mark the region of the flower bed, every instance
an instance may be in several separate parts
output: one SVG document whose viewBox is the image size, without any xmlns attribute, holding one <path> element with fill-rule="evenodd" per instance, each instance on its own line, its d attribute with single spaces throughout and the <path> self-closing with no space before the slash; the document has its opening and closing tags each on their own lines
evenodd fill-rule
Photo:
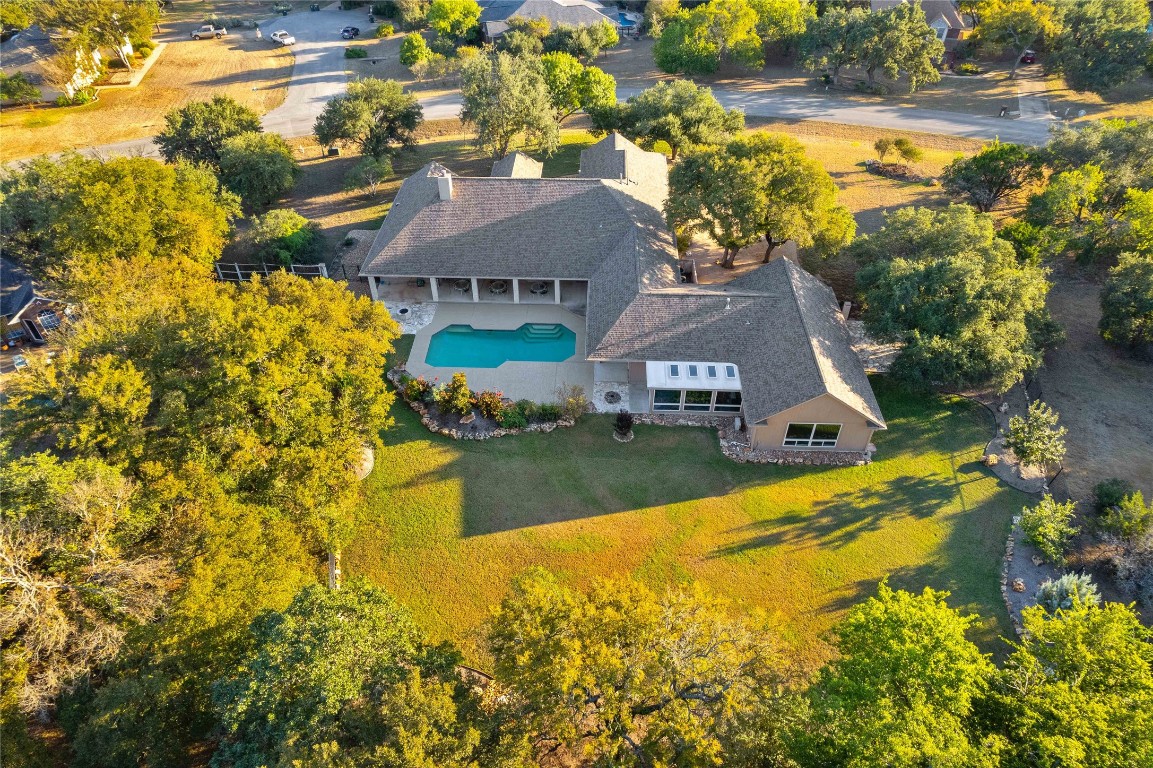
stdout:
<svg viewBox="0 0 1153 768">
<path fill-rule="evenodd" d="M 553 404 L 539 405 L 526 400 L 514 402 L 499 392 L 488 390 L 477 392 L 468 389 L 464 373 L 456 373 L 448 384 L 411 376 L 401 368 L 394 368 L 387 373 L 387 377 L 412 409 L 420 415 L 422 424 L 431 431 L 456 439 L 485 439 L 530 432 L 550 432 L 559 427 L 572 427 L 576 420 L 565 413 L 561 406 Z M 578 392 L 575 396 L 583 401 L 583 394 Z"/>
</svg>

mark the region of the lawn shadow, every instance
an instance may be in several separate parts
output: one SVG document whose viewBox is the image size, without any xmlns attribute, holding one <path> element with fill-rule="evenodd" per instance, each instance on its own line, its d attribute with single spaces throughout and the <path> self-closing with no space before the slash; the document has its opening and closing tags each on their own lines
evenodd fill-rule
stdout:
<svg viewBox="0 0 1153 768">
<path fill-rule="evenodd" d="M 814 504 L 809 513 L 797 513 L 752 523 L 728 532 L 745 539 L 714 550 L 709 557 L 717 558 L 740 554 L 753 550 L 789 545 L 815 545 L 833 548 L 844 547 L 867 533 L 879 530 L 891 519 L 903 515 L 924 518 L 935 514 L 955 497 L 956 491 L 951 480 L 933 477 L 902 476 L 885 482 L 850 492 L 844 492 Z"/>
</svg>

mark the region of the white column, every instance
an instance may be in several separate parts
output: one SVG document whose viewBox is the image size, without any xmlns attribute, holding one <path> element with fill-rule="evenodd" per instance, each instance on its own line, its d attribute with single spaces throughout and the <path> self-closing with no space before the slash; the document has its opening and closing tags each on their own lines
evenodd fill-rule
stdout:
<svg viewBox="0 0 1153 768">
<path fill-rule="evenodd" d="M 437 282 L 437 279 L 434 277 L 429 278 L 431 289 L 432 300 L 435 302 L 439 301 Z"/>
<path fill-rule="evenodd" d="M 512 284 L 513 296 L 514 304 L 520 304 L 519 295 L 519 278 L 512 279 Z"/>
<path fill-rule="evenodd" d="M 471 278 L 471 284 L 472 302 L 479 302 L 478 282 L 477 278 Z"/>
<path fill-rule="evenodd" d="M 561 304 L 561 280 L 557 279 L 558 280 L 554 280 L 554 304 Z"/>
<path fill-rule="evenodd" d="M 377 288 L 377 277 L 373 275 L 368 275 L 368 281 L 371 297 L 373 301 L 378 301 L 380 300 Z"/>
</svg>

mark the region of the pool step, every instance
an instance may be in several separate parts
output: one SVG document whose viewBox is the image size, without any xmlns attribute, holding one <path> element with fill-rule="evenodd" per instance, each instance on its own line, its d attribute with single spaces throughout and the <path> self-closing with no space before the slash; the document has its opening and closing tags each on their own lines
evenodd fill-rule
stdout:
<svg viewBox="0 0 1153 768">
<path fill-rule="evenodd" d="M 522 336 L 527 340 L 553 340 L 562 338 L 565 334 L 565 330 L 561 325 L 547 324 L 526 324 L 522 332 Z"/>
</svg>

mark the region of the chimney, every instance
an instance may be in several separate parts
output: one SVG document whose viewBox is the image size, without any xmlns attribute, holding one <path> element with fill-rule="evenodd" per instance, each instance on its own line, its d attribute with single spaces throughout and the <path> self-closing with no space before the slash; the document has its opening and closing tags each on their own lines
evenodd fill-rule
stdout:
<svg viewBox="0 0 1153 768">
<path fill-rule="evenodd" d="M 852 305 L 852 301 L 844 301 L 841 308 L 841 313 L 844 320 L 848 321 L 850 314 Z"/>
<path fill-rule="evenodd" d="M 445 172 L 444 174 L 437 177 L 439 193 L 439 196 L 442 201 L 452 200 L 453 196 L 453 186 L 451 174 Z"/>
</svg>

